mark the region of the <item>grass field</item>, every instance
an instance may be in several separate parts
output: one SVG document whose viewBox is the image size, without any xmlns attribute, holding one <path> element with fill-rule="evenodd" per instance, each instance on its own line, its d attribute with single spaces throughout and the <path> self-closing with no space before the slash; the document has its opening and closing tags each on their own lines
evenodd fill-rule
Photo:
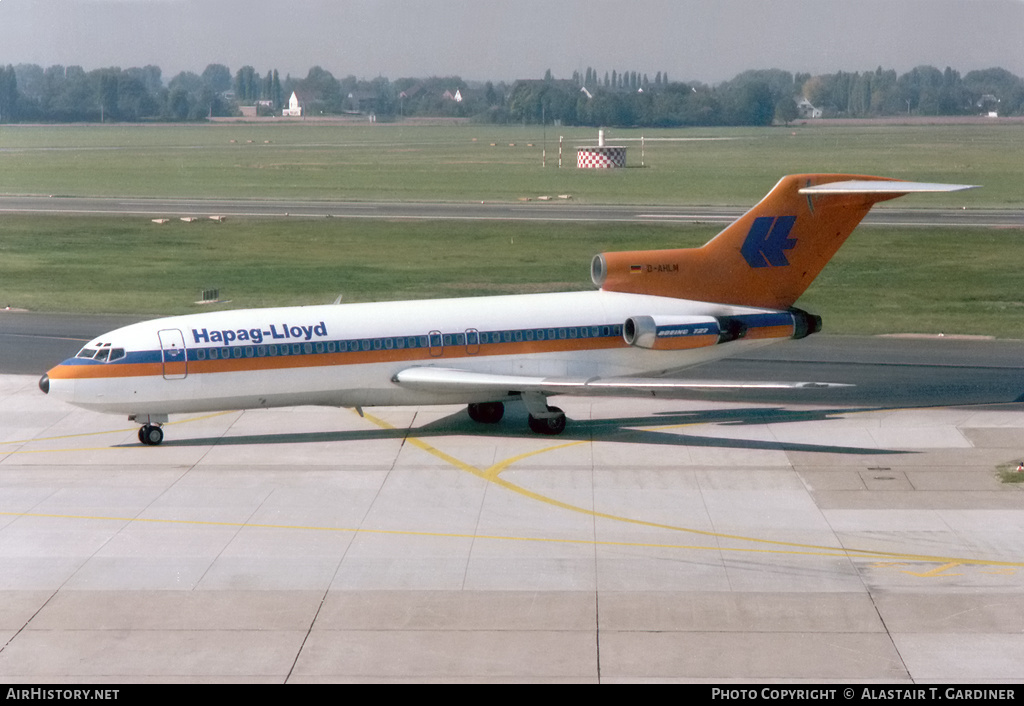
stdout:
<svg viewBox="0 0 1024 706">
<path fill-rule="evenodd" d="M 874 174 L 925 181 L 981 184 L 986 188 L 956 197 L 967 206 L 1010 206 L 1021 203 L 1024 126 L 1017 124 L 867 127 L 814 127 L 644 131 L 615 130 L 607 139 L 628 145 L 630 170 L 575 170 L 575 146 L 596 141 L 596 131 L 539 127 L 354 125 L 231 123 L 203 126 L 0 126 L 0 193 L 28 194 L 291 198 L 373 200 L 509 200 L 541 194 L 572 194 L 576 199 L 594 203 L 633 203 L 747 205 L 759 199 L 784 173 L 841 172 Z M 566 136 L 566 168 L 556 169 L 558 136 Z M 914 202 L 922 206 L 943 201 L 924 196 Z M 647 137 L 641 169 L 640 135 Z M 545 143 L 549 167 L 540 167 Z"/>
<path fill-rule="evenodd" d="M 566 135 L 566 162 L 574 160 L 574 146 L 597 137 L 591 131 L 547 129 L 548 168 L 540 167 L 543 134 L 539 128 L 478 126 L 430 127 L 294 124 L 191 126 L 0 127 L 0 193 L 374 200 L 512 200 L 539 195 L 568 193 L 583 202 L 752 205 L 785 173 L 816 171 L 871 173 L 918 180 L 982 184 L 985 188 L 953 195 L 922 196 L 900 203 L 905 206 L 1021 207 L 1024 176 L 1024 126 L 999 124 L 932 126 L 646 131 L 645 168 L 597 171 L 555 168 L 558 134 Z M 195 311 L 200 290 L 217 287 L 232 307 L 326 303 L 343 294 L 345 302 L 589 288 L 589 259 L 599 251 L 697 246 L 715 234 L 717 227 L 642 224 L 452 223 L 325 220 L 240 220 L 156 226 L 143 218 L 4 216 L 0 222 L 0 306 L 52 311 L 171 314 Z M 1020 293 L 1024 259 L 1024 229 L 972 230 L 862 227 L 798 304 L 824 316 L 826 330 L 839 333 L 938 332 L 1024 338 L 1024 296 Z M 640 142 L 628 141 L 631 165 L 640 164 Z M 639 132 L 617 131 L 609 139 L 636 139 Z"/>
<path fill-rule="evenodd" d="M 144 219 L 6 216 L 0 237 L 0 304 L 34 310 L 171 314 L 200 310 L 194 303 L 202 289 L 218 288 L 232 308 L 329 303 L 341 294 L 347 302 L 361 301 L 589 289 L 589 260 L 597 251 L 696 246 L 710 238 L 718 228 L 706 226 L 484 222 L 358 221 L 342 219 L 240 220 L 157 226 Z M 1024 263 L 1024 230 L 899 229 L 866 226 L 855 233 L 797 305 L 823 315 L 828 332 L 869 334 L 895 332 L 997 335 L 1004 338 L 1024 338 L 1024 297 L 1019 290 Z"/>
</svg>

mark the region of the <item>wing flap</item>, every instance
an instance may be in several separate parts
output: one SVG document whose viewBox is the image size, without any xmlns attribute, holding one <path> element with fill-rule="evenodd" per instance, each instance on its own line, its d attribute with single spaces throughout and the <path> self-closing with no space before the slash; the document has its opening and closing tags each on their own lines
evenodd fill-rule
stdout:
<svg viewBox="0 0 1024 706">
<path fill-rule="evenodd" d="M 587 378 L 526 376 L 482 373 L 451 368 L 425 367 L 408 368 L 394 375 L 393 382 L 409 389 L 446 394 L 492 392 L 503 396 L 523 392 L 535 392 L 547 395 L 565 394 L 583 396 L 619 395 L 630 394 L 653 395 L 675 391 L 691 391 L 817 389 L 849 387 L 842 383 L 804 382 L 700 380 L 682 380 L 662 378 L 600 377 Z"/>
</svg>

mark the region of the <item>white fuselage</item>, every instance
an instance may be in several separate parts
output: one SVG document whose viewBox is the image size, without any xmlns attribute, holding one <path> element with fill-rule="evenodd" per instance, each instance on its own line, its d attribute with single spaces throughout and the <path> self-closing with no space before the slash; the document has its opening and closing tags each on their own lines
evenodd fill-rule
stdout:
<svg viewBox="0 0 1024 706">
<path fill-rule="evenodd" d="M 127 326 L 94 339 L 81 353 L 48 372 L 50 393 L 73 404 L 96 411 L 134 415 L 158 415 L 219 410 L 302 405 L 356 406 L 467 403 L 496 400 L 494 393 L 428 392 L 404 388 L 391 380 L 396 373 L 414 366 L 441 366 L 482 373 L 555 377 L 654 375 L 714 360 L 785 337 L 776 333 L 679 350 L 652 350 L 627 344 L 622 335 L 623 323 L 632 316 L 683 316 L 769 317 L 783 312 L 644 295 L 595 291 L 225 311 L 165 318 Z"/>
</svg>

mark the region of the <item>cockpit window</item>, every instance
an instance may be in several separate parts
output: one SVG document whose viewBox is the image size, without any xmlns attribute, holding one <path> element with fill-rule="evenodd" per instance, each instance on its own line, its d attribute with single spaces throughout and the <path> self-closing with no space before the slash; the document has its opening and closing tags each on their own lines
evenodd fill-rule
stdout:
<svg viewBox="0 0 1024 706">
<path fill-rule="evenodd" d="M 98 348 L 86 346 L 76 354 L 75 358 L 89 359 L 104 362 L 111 362 L 125 357 L 126 353 L 124 348 L 112 348 L 110 343 L 101 343 Z"/>
</svg>

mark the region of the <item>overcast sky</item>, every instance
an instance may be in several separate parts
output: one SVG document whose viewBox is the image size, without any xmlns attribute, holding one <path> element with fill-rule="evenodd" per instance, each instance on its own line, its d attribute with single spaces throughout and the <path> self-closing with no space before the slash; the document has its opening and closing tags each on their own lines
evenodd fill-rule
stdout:
<svg viewBox="0 0 1024 706">
<path fill-rule="evenodd" d="M 923 63 L 965 72 L 998 65 L 1024 77 L 1024 0 L 508 0 L 498 3 L 481 0 L 0 0 L 0 64 L 80 65 L 87 70 L 109 66 L 159 65 L 166 80 L 183 70 L 200 72 L 210 63 L 226 64 L 233 72 L 248 63 L 262 73 L 276 67 L 282 76 L 304 77 L 311 66 L 320 65 L 339 77 L 352 74 L 360 78 L 458 75 L 467 80 L 509 80 L 541 77 L 548 68 L 560 79 L 591 66 L 599 71 L 667 72 L 672 80 L 723 81 L 746 69 L 776 68 L 813 73 L 872 70 L 879 66 L 903 72 Z"/>
</svg>

